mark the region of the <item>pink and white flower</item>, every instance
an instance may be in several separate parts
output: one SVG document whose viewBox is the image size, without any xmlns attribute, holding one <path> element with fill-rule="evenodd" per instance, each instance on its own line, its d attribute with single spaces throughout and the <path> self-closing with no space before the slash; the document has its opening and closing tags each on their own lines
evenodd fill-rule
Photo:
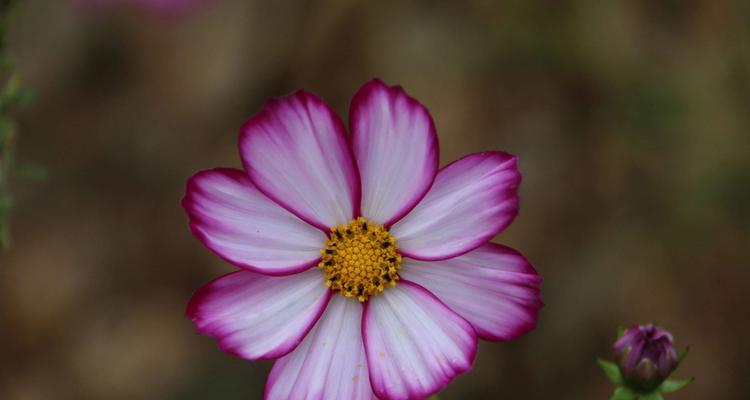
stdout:
<svg viewBox="0 0 750 400">
<path fill-rule="evenodd" d="M 225 168 L 201 171 L 189 179 L 183 205 L 190 218 L 190 230 L 217 255 L 241 269 L 206 284 L 193 295 L 186 312 L 201 333 L 214 337 L 225 351 L 250 360 L 276 359 L 265 389 L 265 399 L 422 399 L 442 389 L 456 376 L 472 368 L 478 340 L 507 341 L 533 330 L 542 303 L 538 295 L 542 278 L 518 251 L 488 241 L 510 224 L 518 212 L 520 177 L 516 157 L 499 151 L 471 154 L 438 170 L 438 141 L 434 124 L 426 108 L 399 88 L 376 80 L 366 83 L 352 99 L 349 136 L 337 114 L 315 95 L 302 91 L 269 102 L 243 126 L 238 145 L 245 170 Z"/>
</svg>

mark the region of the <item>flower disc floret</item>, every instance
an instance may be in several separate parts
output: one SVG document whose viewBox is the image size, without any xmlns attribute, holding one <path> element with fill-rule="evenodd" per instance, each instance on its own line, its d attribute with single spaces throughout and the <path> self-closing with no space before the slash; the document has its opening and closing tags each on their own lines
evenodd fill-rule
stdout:
<svg viewBox="0 0 750 400">
<path fill-rule="evenodd" d="M 322 259 L 318 265 L 325 273 L 326 285 L 335 291 L 339 291 L 342 295 L 363 302 L 373 295 L 379 294 L 388 286 L 394 287 L 399 279 L 398 271 L 401 267 L 401 258 L 395 241 L 388 231 L 381 225 L 374 224 L 362 217 L 350 221 L 347 225 L 333 226 L 326 245 L 321 251 Z"/>
</svg>

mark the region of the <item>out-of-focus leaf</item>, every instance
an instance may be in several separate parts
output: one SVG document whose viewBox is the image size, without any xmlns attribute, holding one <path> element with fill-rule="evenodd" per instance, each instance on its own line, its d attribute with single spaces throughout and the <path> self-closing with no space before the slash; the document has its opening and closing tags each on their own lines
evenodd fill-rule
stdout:
<svg viewBox="0 0 750 400">
<path fill-rule="evenodd" d="M 630 389 L 626 387 L 618 387 L 615 391 L 611 399 L 612 400 L 634 400 L 636 399 L 638 395 Z"/>
<path fill-rule="evenodd" d="M 0 151 L 4 150 L 1 148 L 5 145 L 10 136 L 9 134 L 10 132 L 10 125 L 6 118 L 4 116 L 0 115 Z"/>
<path fill-rule="evenodd" d="M 36 180 L 43 180 L 47 179 L 48 175 L 48 170 L 44 166 L 37 164 L 22 164 L 14 167 L 12 172 L 15 177 L 31 179 Z"/>
<path fill-rule="evenodd" d="M 663 400 L 663 397 L 659 391 L 656 391 L 649 394 L 639 396 L 639 400 Z"/>
<path fill-rule="evenodd" d="M 671 393 L 682 389 L 693 381 L 693 378 L 685 380 L 674 380 L 670 379 L 666 380 L 660 385 L 659 390 L 664 393 Z"/>
<path fill-rule="evenodd" d="M 0 112 L 4 113 L 13 107 L 20 105 L 22 106 L 27 104 L 31 99 L 31 92 L 22 87 L 20 75 L 17 73 L 13 73 L 5 84 L 4 88 L 0 94 Z"/>
<path fill-rule="evenodd" d="M 687 356 L 690 349 L 688 346 L 687 348 L 679 352 L 678 357 L 678 364 L 681 364 Z"/>
<path fill-rule="evenodd" d="M 10 197 L 0 194 L 0 249 L 6 249 L 9 243 L 9 236 L 8 217 L 9 211 L 11 207 L 11 201 Z"/>
<path fill-rule="evenodd" d="M 604 372 L 608 379 L 613 383 L 619 385 L 623 383 L 622 376 L 618 366 L 615 363 L 604 360 L 600 358 L 597 358 L 597 362 L 600 367 Z"/>
</svg>

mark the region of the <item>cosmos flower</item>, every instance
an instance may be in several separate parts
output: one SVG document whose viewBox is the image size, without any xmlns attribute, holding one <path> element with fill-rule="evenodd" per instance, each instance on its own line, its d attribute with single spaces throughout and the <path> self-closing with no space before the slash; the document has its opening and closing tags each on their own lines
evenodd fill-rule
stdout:
<svg viewBox="0 0 750 400">
<path fill-rule="evenodd" d="M 629 386 L 646 391 L 652 390 L 669 377 L 678 364 L 678 356 L 673 344 L 673 337 L 669 332 L 651 324 L 637 325 L 629 327 L 614 344 L 613 349 L 617 357 L 620 370 L 625 381 Z"/>
<path fill-rule="evenodd" d="M 245 170 L 224 168 L 202 171 L 190 178 L 183 203 L 192 232 L 217 255 L 241 269 L 206 284 L 194 294 L 186 310 L 200 333 L 214 337 L 224 351 L 249 360 L 277 359 L 266 384 L 265 399 L 421 399 L 445 387 L 455 376 L 470 369 L 476 354 L 478 338 L 506 342 L 531 330 L 536 326 L 541 278 L 520 252 L 488 241 L 508 226 L 518 213 L 520 176 L 515 156 L 501 152 L 485 152 L 468 155 L 438 170 L 438 141 L 434 124 L 426 108 L 398 87 L 375 80 L 366 83 L 351 100 L 349 136 L 336 113 L 315 95 L 302 91 L 269 102 L 242 127 L 238 146 Z"/>
</svg>

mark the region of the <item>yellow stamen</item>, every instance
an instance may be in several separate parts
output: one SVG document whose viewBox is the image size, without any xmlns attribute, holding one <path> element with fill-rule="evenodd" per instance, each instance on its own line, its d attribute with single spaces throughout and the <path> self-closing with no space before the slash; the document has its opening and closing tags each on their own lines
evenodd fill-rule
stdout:
<svg viewBox="0 0 750 400">
<path fill-rule="evenodd" d="M 401 257 L 397 251 L 396 242 L 383 226 L 374 224 L 360 217 L 345 225 L 332 227 L 330 235 L 326 245 L 321 251 L 322 258 L 318 267 L 325 271 L 326 286 L 338 291 L 345 297 L 355 298 L 362 303 L 372 295 L 376 295 L 382 292 L 386 286 L 395 286 L 399 278 L 398 272 L 401 266 Z"/>
</svg>

